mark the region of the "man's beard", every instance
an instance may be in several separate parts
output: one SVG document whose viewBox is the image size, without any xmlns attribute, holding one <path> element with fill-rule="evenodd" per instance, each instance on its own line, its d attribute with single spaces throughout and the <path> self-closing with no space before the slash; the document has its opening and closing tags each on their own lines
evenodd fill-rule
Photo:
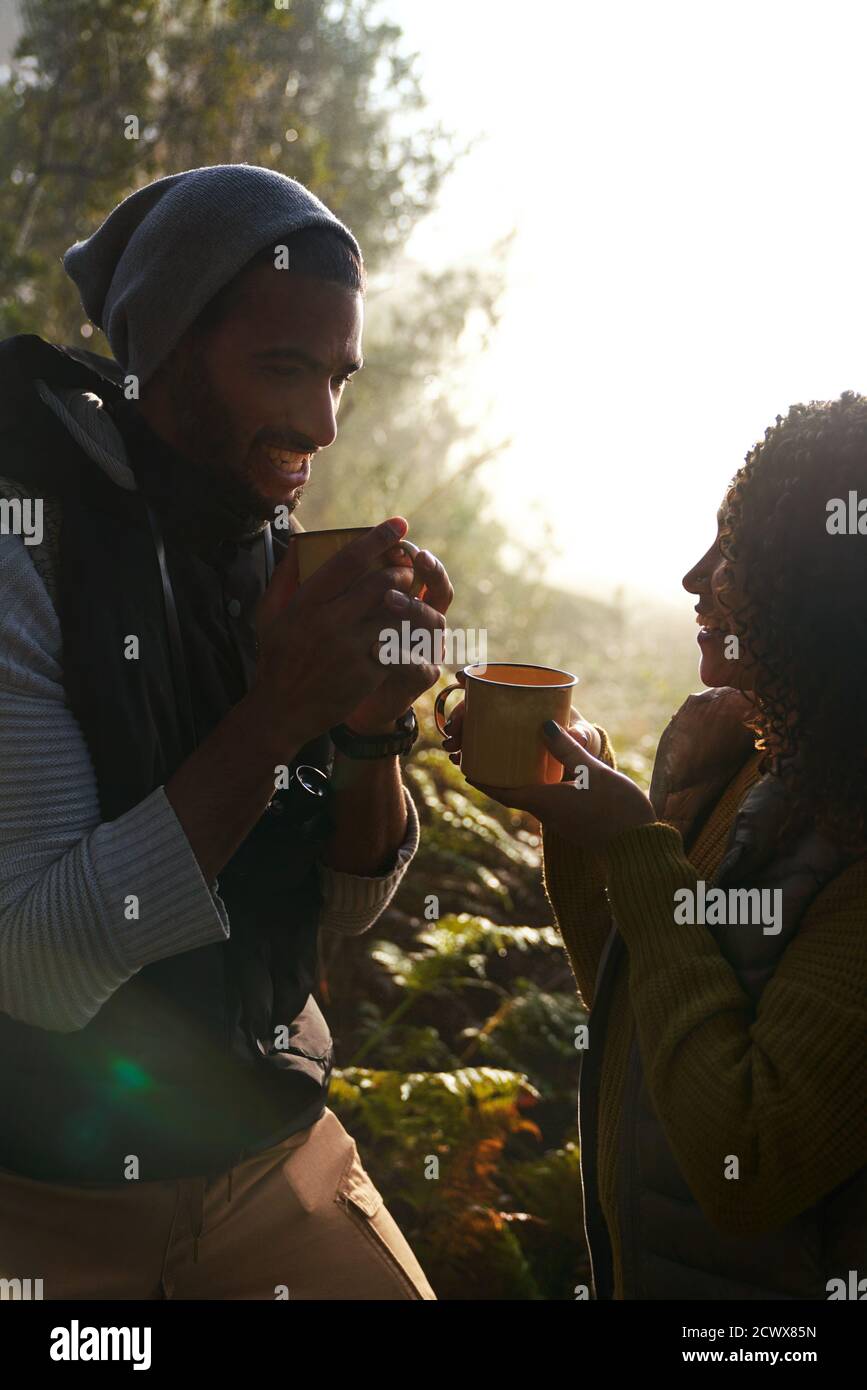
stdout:
<svg viewBox="0 0 867 1390">
<path fill-rule="evenodd" d="M 211 499 L 238 517 L 238 535 L 245 536 L 260 532 L 266 522 L 273 521 L 276 503 L 261 494 L 254 486 L 248 469 L 244 467 L 246 454 L 234 431 L 230 414 L 212 381 L 201 355 L 192 351 L 184 354 L 170 375 L 168 385 L 179 452 L 202 476 L 202 485 L 210 490 Z M 299 488 L 283 505 L 288 513 L 295 511 L 304 489 Z"/>
</svg>

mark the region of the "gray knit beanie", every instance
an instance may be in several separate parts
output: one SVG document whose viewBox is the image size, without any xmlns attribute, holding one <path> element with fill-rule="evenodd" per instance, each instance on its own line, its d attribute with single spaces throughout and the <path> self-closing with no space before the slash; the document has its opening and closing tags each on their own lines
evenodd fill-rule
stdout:
<svg viewBox="0 0 867 1390">
<path fill-rule="evenodd" d="M 275 171 L 245 163 L 201 167 L 158 179 L 125 198 L 87 240 L 76 242 L 64 255 L 63 266 L 78 287 L 86 314 L 106 334 L 117 362 L 145 383 L 209 300 L 255 255 L 269 245 L 281 245 L 293 231 L 314 225 L 329 226 L 341 234 L 361 260 L 361 250 L 351 232 L 304 185 Z"/>
</svg>

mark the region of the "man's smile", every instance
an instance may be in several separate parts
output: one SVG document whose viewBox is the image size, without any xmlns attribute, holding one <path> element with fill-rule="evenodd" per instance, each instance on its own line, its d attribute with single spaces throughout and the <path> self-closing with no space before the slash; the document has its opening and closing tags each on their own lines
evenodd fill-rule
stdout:
<svg viewBox="0 0 867 1390">
<path fill-rule="evenodd" d="M 311 454 L 273 446 L 264 443 L 260 448 L 262 456 L 268 468 L 280 481 L 284 488 L 294 490 L 306 484 L 310 476 Z"/>
</svg>

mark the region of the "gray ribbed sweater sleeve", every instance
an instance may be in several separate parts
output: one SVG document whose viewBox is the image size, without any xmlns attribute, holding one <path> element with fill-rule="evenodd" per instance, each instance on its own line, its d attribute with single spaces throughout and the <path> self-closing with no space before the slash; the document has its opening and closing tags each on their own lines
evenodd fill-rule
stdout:
<svg viewBox="0 0 867 1390">
<path fill-rule="evenodd" d="M 418 814 L 410 793 L 404 785 L 404 794 L 407 812 L 407 828 L 403 842 L 397 852 L 394 868 L 382 876 L 372 877 L 350 874 L 320 863 L 318 869 L 323 900 L 319 924 L 321 928 L 343 935 L 360 935 L 372 926 L 392 900 L 418 847 L 420 834 Z"/>
<path fill-rule="evenodd" d="M 117 988 L 145 964 L 227 938 L 228 921 L 224 906 L 205 881 L 185 835 L 161 787 L 116 821 L 101 823 L 95 772 L 80 727 L 66 703 L 61 670 L 61 637 L 58 618 L 21 538 L 0 534 L 0 948 L 0 1010 L 21 1021 L 60 1033 L 82 1029 Z"/>
</svg>

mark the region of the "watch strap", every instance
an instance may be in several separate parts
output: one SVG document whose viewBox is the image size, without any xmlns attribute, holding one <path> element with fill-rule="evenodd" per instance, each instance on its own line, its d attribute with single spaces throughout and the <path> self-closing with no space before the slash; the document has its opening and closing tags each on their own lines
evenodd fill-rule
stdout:
<svg viewBox="0 0 867 1390">
<path fill-rule="evenodd" d="M 411 750 L 418 736 L 419 730 L 414 709 L 410 708 L 395 724 L 394 732 L 375 735 L 360 734 L 352 730 L 345 724 L 334 726 L 330 731 L 330 736 L 336 748 L 347 757 L 359 759 L 371 759 L 406 754 Z"/>
</svg>

